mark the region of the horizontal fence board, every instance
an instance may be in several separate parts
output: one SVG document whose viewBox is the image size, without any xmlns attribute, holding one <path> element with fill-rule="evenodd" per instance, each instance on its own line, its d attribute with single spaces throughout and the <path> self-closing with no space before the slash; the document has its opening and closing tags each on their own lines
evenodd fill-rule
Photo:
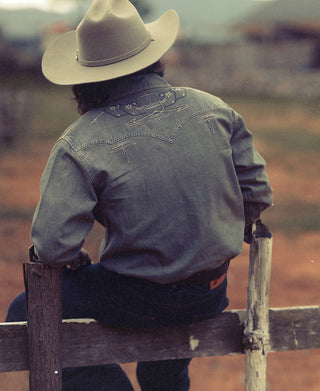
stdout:
<svg viewBox="0 0 320 391">
<path fill-rule="evenodd" d="M 26 322 L 18 322 L 14 323 L 0 323 L 0 372 L 4 372 L 21 371 L 28 369 L 28 355 L 27 332 L 27 326 Z"/>
<path fill-rule="evenodd" d="M 270 324 L 270 339 L 271 351 L 303 350 L 306 349 L 320 349 L 320 306 L 310 306 L 308 307 L 299 307 L 272 309 L 269 310 Z"/>
<path fill-rule="evenodd" d="M 165 328 L 154 330 L 132 330 L 103 327 L 95 322 L 84 324 L 73 322 L 64 324 L 64 345 L 63 366 L 107 364 L 116 362 L 121 363 L 138 361 L 149 361 L 178 358 L 218 355 L 225 355 L 233 353 L 242 353 L 242 343 L 243 327 L 240 318 L 245 315 L 245 311 L 229 311 L 220 315 L 216 319 L 186 326 Z"/>
<path fill-rule="evenodd" d="M 199 323 L 181 327 L 173 327 L 154 330 L 143 330 L 115 329 L 103 326 L 93 320 L 63 320 L 63 363 L 64 367 L 114 363 L 134 362 L 138 360 L 156 360 L 189 357 L 200 357 L 243 353 L 242 339 L 243 335 L 243 326 L 246 310 L 235 310 L 233 311 L 226 311 L 214 319 Z M 320 348 L 320 306 L 301 307 L 270 309 L 270 351 L 294 350 Z M 26 321 L 17 323 L 0 323 L 0 372 L 6 372 L 28 370 L 27 333 Z"/>
</svg>

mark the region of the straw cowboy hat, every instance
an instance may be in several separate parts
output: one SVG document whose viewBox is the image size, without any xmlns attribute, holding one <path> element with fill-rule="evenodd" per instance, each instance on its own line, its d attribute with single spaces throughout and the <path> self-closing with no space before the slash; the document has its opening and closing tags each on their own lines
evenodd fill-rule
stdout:
<svg viewBox="0 0 320 391">
<path fill-rule="evenodd" d="M 135 7 L 127 0 L 94 0 L 83 19 L 75 30 L 65 33 L 54 41 L 44 53 L 42 61 L 42 70 L 45 77 L 53 83 L 63 85 L 72 85 L 113 79 L 136 72 L 152 64 L 161 58 L 169 49 L 175 41 L 179 28 L 179 19 L 177 13 L 173 10 L 166 11 L 159 19 L 145 25 Z"/>
</svg>

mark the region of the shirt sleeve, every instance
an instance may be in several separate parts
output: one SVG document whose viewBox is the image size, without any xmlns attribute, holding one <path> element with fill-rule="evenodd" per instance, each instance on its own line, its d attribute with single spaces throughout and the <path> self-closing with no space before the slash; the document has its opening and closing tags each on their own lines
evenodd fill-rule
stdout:
<svg viewBox="0 0 320 391">
<path fill-rule="evenodd" d="M 257 151 L 253 143 L 253 137 L 251 132 L 247 130 L 242 117 L 235 113 L 235 117 L 231 142 L 233 154 L 233 158 L 236 172 L 240 186 L 243 198 L 245 215 L 245 221 L 246 227 L 250 226 L 253 222 L 259 218 L 263 210 L 272 205 L 273 192 L 265 170 L 266 162 Z"/>
<path fill-rule="evenodd" d="M 52 151 L 41 179 L 41 197 L 34 214 L 31 230 L 31 239 L 41 261 L 54 267 L 59 267 L 70 263 L 76 260 L 83 245 L 86 236 L 92 228 L 94 221 L 93 210 L 97 202 L 96 195 L 83 161 L 67 142 L 62 139 L 57 142 Z"/>
</svg>

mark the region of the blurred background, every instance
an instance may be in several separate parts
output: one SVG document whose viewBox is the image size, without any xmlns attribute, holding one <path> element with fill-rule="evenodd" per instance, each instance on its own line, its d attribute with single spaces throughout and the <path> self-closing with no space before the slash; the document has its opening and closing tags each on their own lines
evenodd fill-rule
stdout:
<svg viewBox="0 0 320 391">
<path fill-rule="evenodd" d="M 205 90 L 224 99 L 244 117 L 248 128 L 253 132 L 256 146 L 267 161 L 267 171 L 274 189 L 274 206 L 264 214 L 264 222 L 269 225 L 274 237 L 270 301 L 270 307 L 319 305 L 320 249 L 320 20 L 320 0 L 140 0 L 134 2 L 146 23 L 155 20 L 167 9 L 176 9 L 181 18 L 181 30 L 176 44 L 169 54 L 166 78 L 174 85 L 189 86 Z M 0 322 L 4 321 L 7 309 L 14 297 L 24 289 L 21 264 L 27 259 L 27 250 L 30 244 L 29 233 L 33 212 L 39 198 L 39 181 L 54 142 L 69 124 L 79 116 L 69 87 L 55 86 L 46 81 L 41 74 L 41 57 L 44 50 L 55 37 L 76 27 L 92 1 L 80 0 L 0 0 Z M 319 391 L 320 377 L 320 350 L 274 353 L 268 355 L 268 391 Z M 190 366 L 191 391 L 210 389 L 233 391 L 244 390 L 244 360 L 242 356 L 195 359 Z M 248 246 L 245 245 L 243 253 L 232 262 L 229 274 L 229 290 L 230 308 L 245 308 L 248 266 Z M 27 372 L 0 374 L 0 391 L 26 391 L 28 387 Z M 96 260 L 102 232 L 100 226 L 95 226 L 86 241 L 86 247 Z M 124 366 L 138 391 L 135 375 L 135 363 Z"/>
</svg>

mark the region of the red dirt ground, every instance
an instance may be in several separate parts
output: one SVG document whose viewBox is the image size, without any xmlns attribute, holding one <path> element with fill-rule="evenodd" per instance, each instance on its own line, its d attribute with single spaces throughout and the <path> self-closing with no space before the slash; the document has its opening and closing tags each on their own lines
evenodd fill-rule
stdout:
<svg viewBox="0 0 320 391">
<path fill-rule="evenodd" d="M 279 232 L 273 232 L 274 236 L 270 302 L 270 307 L 282 307 L 312 305 L 319 305 L 320 247 L 319 232 L 285 235 Z M 2 155 L 0 162 L 1 187 L 0 192 L 1 206 L 29 211 L 33 210 L 39 198 L 39 182 L 52 142 L 40 142 L 34 145 L 16 149 L 13 153 Z M 18 216 L 0 219 L 0 322 L 4 321 L 7 309 L 12 299 L 23 290 L 22 271 L 21 263 L 26 259 L 27 249 L 30 243 L 29 238 L 30 218 Z M 275 353 L 269 354 L 267 375 L 268 383 L 268 391 L 318 391 L 320 386 L 320 350 Z M 236 391 L 244 390 L 244 356 L 228 356 L 226 357 L 212 357 L 193 360 L 190 367 L 191 385 L 190 391 L 215 390 Z M 229 288 L 230 309 L 245 308 L 248 266 L 248 246 L 245 246 L 244 251 L 231 265 L 228 278 Z M 308 179 L 303 175 L 304 169 L 301 161 L 296 173 L 289 175 L 280 168 L 270 165 L 268 172 L 276 194 L 280 195 L 290 188 L 296 197 L 305 197 L 304 191 Z M 0 374 L 0 391 L 26 391 L 28 387 L 27 372 Z M 95 227 L 96 234 L 89 237 L 86 247 L 95 258 L 97 255 L 97 245 L 99 230 Z M 308 184 L 308 198 L 313 201 L 319 201 L 319 193 L 317 186 Z M 136 390 L 140 390 L 134 376 L 135 364 L 124 364 Z M 315 169 L 319 170 L 319 161 Z"/>
</svg>

